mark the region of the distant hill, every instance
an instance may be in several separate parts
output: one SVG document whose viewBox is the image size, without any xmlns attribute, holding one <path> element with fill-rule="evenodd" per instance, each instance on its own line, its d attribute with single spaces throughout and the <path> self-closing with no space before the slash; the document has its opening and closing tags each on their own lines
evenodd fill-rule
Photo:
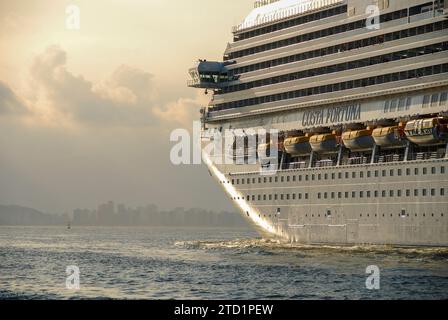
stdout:
<svg viewBox="0 0 448 320">
<path fill-rule="evenodd" d="M 133 208 L 127 208 L 123 206 L 116 212 L 112 204 L 111 212 L 99 212 L 95 210 L 79 209 L 74 210 L 73 217 L 70 218 L 73 226 L 139 226 L 206 227 L 242 227 L 247 228 L 248 224 L 238 213 L 232 212 L 215 212 L 197 208 L 190 209 L 178 208 L 166 211 L 159 211 L 156 206 L 150 205 L 145 207 Z M 63 225 L 67 225 L 67 218 L 62 215 L 44 213 L 40 211 L 30 208 L 16 205 L 0 205 L 0 226 L 31 226 L 38 225 L 42 226 Z"/>
<path fill-rule="evenodd" d="M 0 225 L 12 226 L 17 225 L 58 225 L 65 224 L 65 219 L 61 216 L 44 213 L 34 209 L 15 205 L 0 205 Z"/>
</svg>

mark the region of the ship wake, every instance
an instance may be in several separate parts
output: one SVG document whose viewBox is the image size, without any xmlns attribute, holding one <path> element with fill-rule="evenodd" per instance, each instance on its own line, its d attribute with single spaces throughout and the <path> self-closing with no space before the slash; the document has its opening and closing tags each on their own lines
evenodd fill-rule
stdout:
<svg viewBox="0 0 448 320">
<path fill-rule="evenodd" d="M 356 246 L 318 244 L 314 245 L 294 243 L 287 243 L 283 241 L 272 239 L 252 238 L 250 239 L 220 240 L 203 240 L 181 241 L 175 242 L 175 246 L 193 250 L 225 250 L 244 251 L 248 252 L 254 250 L 274 253 L 288 251 L 299 253 L 326 253 L 369 254 L 394 254 L 419 257 L 424 259 L 424 257 L 448 260 L 448 247 L 403 247 L 383 245 L 354 245 Z"/>
</svg>

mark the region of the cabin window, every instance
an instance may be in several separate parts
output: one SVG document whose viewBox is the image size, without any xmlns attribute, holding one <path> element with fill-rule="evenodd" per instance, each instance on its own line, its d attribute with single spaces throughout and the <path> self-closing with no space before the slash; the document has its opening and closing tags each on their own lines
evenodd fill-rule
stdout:
<svg viewBox="0 0 448 320">
<path fill-rule="evenodd" d="M 444 92 L 440 94 L 440 106 L 442 106 L 446 104 L 448 96 L 448 92 Z"/>
<path fill-rule="evenodd" d="M 412 102 L 412 98 L 410 97 L 409 96 L 406 100 L 406 110 L 409 110 Z"/>
<path fill-rule="evenodd" d="M 433 94 L 431 97 L 431 107 L 436 107 L 438 105 L 439 99 L 439 94 L 437 93 L 438 94 Z"/>
<path fill-rule="evenodd" d="M 429 107 L 430 100 L 430 96 L 429 95 L 425 95 L 423 99 L 423 103 L 422 107 L 425 108 Z"/>
<path fill-rule="evenodd" d="M 388 113 L 389 111 L 390 101 L 388 100 L 385 101 L 384 109 L 384 113 Z"/>
<path fill-rule="evenodd" d="M 400 98 L 402 99 L 399 99 L 398 107 L 398 111 L 403 111 L 405 106 L 406 100 L 404 98 Z"/>
</svg>

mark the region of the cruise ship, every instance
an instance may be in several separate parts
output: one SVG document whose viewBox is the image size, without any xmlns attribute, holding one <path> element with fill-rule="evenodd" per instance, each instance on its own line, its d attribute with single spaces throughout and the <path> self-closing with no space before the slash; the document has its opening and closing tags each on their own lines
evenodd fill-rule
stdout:
<svg viewBox="0 0 448 320">
<path fill-rule="evenodd" d="M 204 160 L 211 174 L 230 199 L 263 236 L 305 244 L 425 246 L 448 246 L 448 0 L 259 0 L 243 22 L 232 29 L 233 42 L 227 44 L 222 61 L 199 60 L 189 71 L 188 86 L 205 90 L 211 97 L 209 104 L 201 109 L 201 137 Z M 232 140 L 221 145 L 219 152 L 205 152 L 217 137 L 231 131 Z M 227 161 L 216 161 L 223 156 Z"/>
</svg>

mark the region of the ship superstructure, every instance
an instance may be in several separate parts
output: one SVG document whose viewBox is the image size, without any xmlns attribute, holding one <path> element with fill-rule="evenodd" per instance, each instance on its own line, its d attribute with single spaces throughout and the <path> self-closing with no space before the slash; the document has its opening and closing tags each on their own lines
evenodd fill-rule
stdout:
<svg viewBox="0 0 448 320">
<path fill-rule="evenodd" d="M 208 90 L 213 96 L 208 106 L 202 110 L 203 144 L 209 143 L 213 132 L 237 129 L 243 137 L 243 145 L 234 144 L 229 153 L 224 147 L 222 152 L 239 161 L 220 163 L 206 155 L 205 160 L 211 172 L 245 216 L 265 235 L 303 243 L 424 245 L 447 246 L 448 240 L 448 1 L 387 0 L 258 0 L 254 9 L 241 24 L 233 28 L 233 42 L 227 45 L 222 62 L 200 60 L 190 71 L 189 86 Z M 267 155 L 275 158 L 276 171 L 267 174 L 262 169 L 266 162 L 262 158 Z M 274 130 L 279 133 L 274 142 L 268 134 L 263 138 L 256 133 L 260 130 Z"/>
</svg>

